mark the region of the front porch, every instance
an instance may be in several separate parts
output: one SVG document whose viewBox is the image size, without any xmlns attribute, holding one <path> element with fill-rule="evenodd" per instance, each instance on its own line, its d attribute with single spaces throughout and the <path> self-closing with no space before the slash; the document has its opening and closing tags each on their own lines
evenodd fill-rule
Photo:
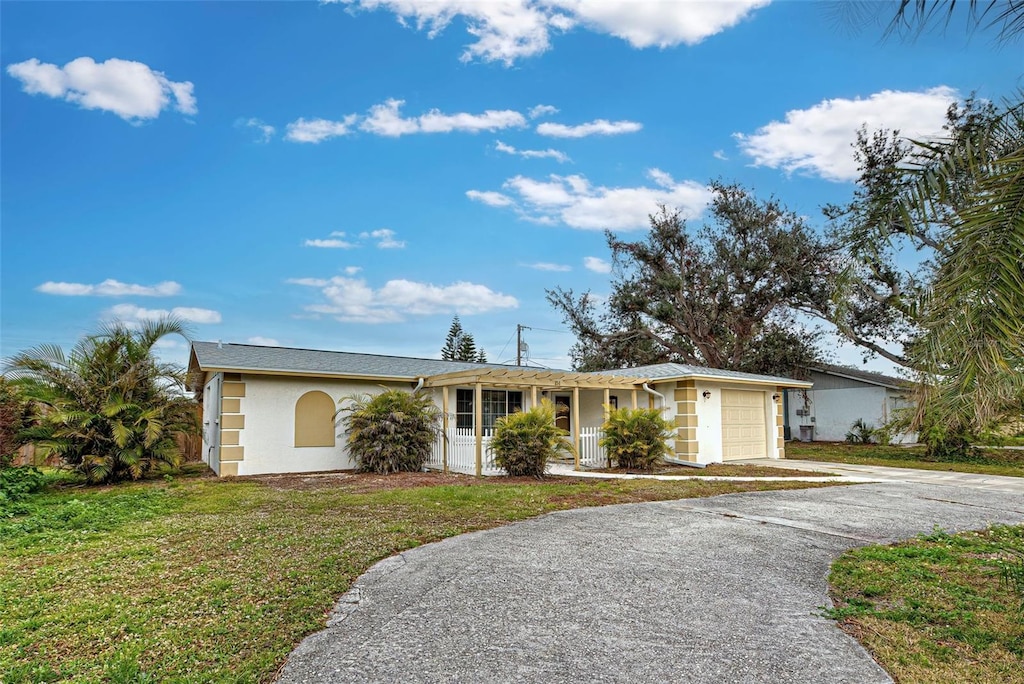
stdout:
<svg viewBox="0 0 1024 684">
<path fill-rule="evenodd" d="M 425 380 L 424 387 L 439 393 L 443 424 L 427 464 L 428 468 L 481 476 L 504 474 L 495 464 L 489 446 L 495 419 L 518 410 L 527 410 L 547 398 L 561 408 L 556 423 L 566 431 L 574 449 L 573 467 L 577 470 L 604 465 L 606 458 L 599 442 L 609 406 L 654 407 L 654 395 L 644 390 L 645 380 L 641 378 L 531 369 L 489 369 L 483 368 L 434 376 Z M 458 397 L 457 405 L 453 403 L 452 389 Z M 500 397 L 505 392 L 504 413 Z"/>
</svg>

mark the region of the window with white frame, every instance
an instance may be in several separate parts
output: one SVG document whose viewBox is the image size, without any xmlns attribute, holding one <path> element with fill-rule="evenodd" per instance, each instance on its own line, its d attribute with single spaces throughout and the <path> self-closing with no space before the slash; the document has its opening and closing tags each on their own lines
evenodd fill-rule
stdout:
<svg viewBox="0 0 1024 684">
<path fill-rule="evenodd" d="M 484 430 L 492 430 L 498 418 L 511 414 L 522 409 L 523 401 L 523 393 L 519 391 L 484 389 L 482 393 L 482 421 Z M 456 393 L 456 428 L 474 429 L 474 389 L 460 389 Z"/>
</svg>

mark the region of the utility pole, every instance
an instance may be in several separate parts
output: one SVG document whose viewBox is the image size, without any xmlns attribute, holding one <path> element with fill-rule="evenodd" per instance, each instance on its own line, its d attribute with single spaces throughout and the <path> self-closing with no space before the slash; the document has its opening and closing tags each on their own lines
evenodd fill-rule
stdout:
<svg viewBox="0 0 1024 684">
<path fill-rule="evenodd" d="M 516 366 L 522 366 L 522 356 L 523 346 L 521 334 L 524 329 L 533 329 L 529 327 L 521 324 L 517 324 L 517 330 L 516 334 L 517 338 L 516 348 L 517 346 Z"/>
</svg>

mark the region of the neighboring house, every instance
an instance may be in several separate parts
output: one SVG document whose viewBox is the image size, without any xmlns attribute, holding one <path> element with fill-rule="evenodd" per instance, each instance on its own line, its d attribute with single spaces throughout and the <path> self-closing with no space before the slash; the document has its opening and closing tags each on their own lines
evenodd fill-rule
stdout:
<svg viewBox="0 0 1024 684">
<path fill-rule="evenodd" d="M 905 380 L 881 374 L 832 365 L 819 365 L 806 368 L 808 379 L 814 384 L 811 389 L 790 388 L 786 392 L 786 427 L 792 438 L 807 441 L 843 441 L 856 420 L 861 419 L 875 428 L 881 428 L 892 419 L 895 411 L 913 406 L 910 384 Z M 891 442 L 897 444 L 917 442 L 917 433 L 903 433 L 892 436 Z"/>
<path fill-rule="evenodd" d="M 496 419 L 517 410 L 527 409 L 547 397 L 561 409 L 557 424 L 566 429 L 577 451 L 577 467 L 602 465 L 604 459 L 597 444 L 606 406 L 657 407 L 677 426 L 673 446 L 676 460 L 699 465 L 746 458 L 784 458 L 782 396 L 785 388 L 810 388 L 809 382 L 674 364 L 665 364 L 596 373 L 581 373 L 496 364 L 447 361 L 356 353 L 203 342 L 193 342 L 188 366 L 192 383 L 203 391 L 203 460 L 220 475 L 323 471 L 355 468 L 334 417 L 341 401 L 354 394 L 377 393 L 383 388 L 428 391 L 443 412 L 443 426 L 427 467 L 480 474 L 497 473 L 487 447 Z"/>
</svg>

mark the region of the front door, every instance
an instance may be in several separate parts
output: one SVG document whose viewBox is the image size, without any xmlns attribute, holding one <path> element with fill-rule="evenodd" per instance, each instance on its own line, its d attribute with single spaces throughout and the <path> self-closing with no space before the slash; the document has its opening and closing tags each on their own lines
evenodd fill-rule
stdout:
<svg viewBox="0 0 1024 684">
<path fill-rule="evenodd" d="M 556 426 L 568 432 L 571 432 L 571 397 L 567 396 L 556 396 L 554 400 L 556 412 Z"/>
</svg>

